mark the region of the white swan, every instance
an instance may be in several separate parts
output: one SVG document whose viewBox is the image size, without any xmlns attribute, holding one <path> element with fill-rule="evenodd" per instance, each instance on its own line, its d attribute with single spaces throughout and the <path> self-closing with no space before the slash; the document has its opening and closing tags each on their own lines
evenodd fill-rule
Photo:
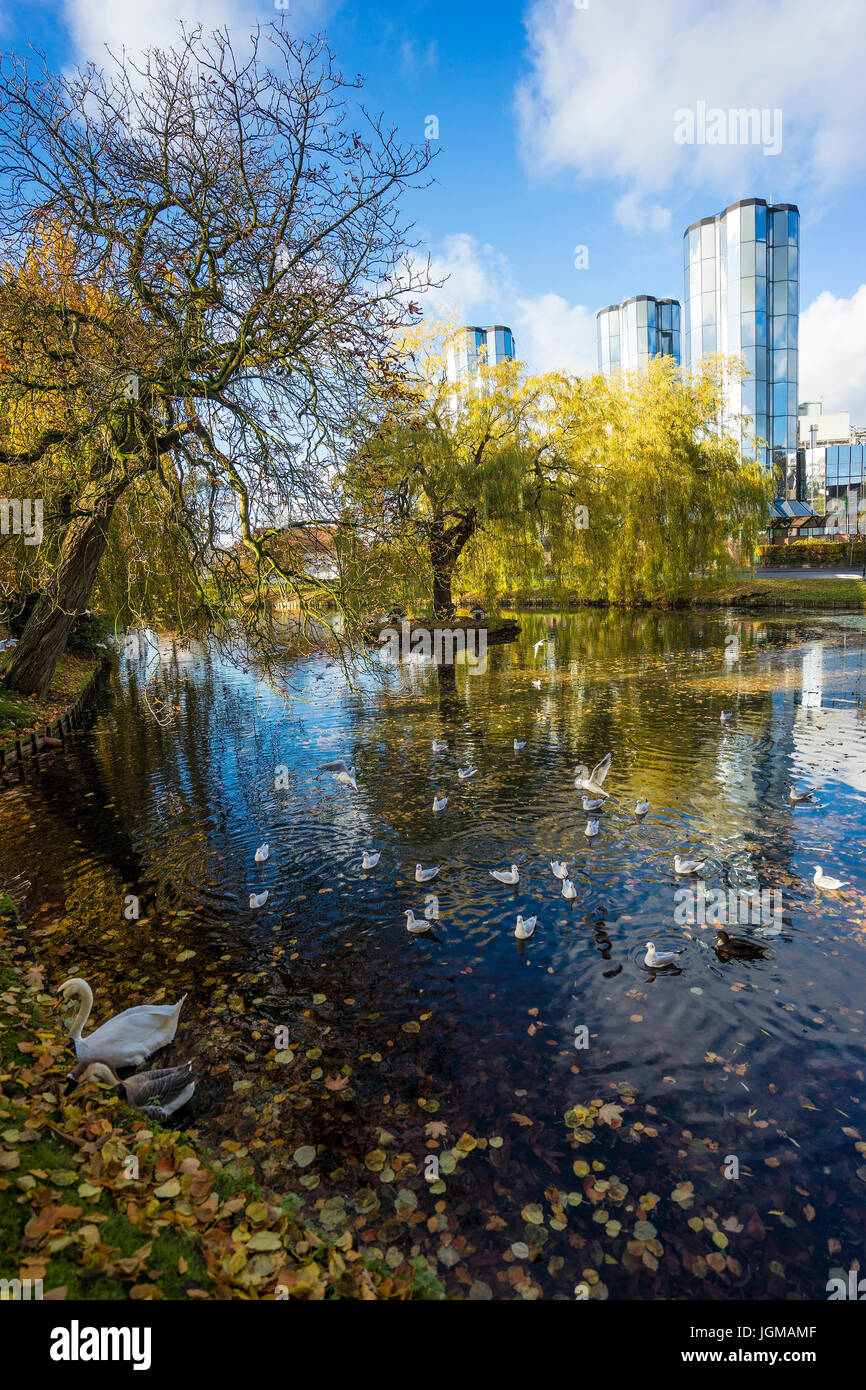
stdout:
<svg viewBox="0 0 866 1390">
<path fill-rule="evenodd" d="M 381 857 L 381 851 L 368 851 L 364 850 L 362 856 L 362 866 L 363 870 L 369 870 L 376 867 Z"/>
<path fill-rule="evenodd" d="M 269 858 L 269 845 L 266 843 L 255 850 L 255 863 L 263 863 Z"/>
<path fill-rule="evenodd" d="M 536 915 L 524 919 L 523 915 L 518 915 L 516 921 L 516 925 L 514 934 L 517 939 L 524 940 L 529 939 L 535 930 L 537 919 Z"/>
<path fill-rule="evenodd" d="M 813 884 L 817 887 L 832 892 L 838 891 L 849 884 L 849 881 L 843 881 L 825 874 L 821 866 L 815 865 L 815 872 L 813 878 Z"/>
<path fill-rule="evenodd" d="M 661 952 L 657 951 L 654 943 L 650 941 L 646 943 L 645 963 L 647 967 L 652 968 L 662 967 L 675 963 L 681 951 L 673 951 Z"/>
<path fill-rule="evenodd" d="M 564 881 L 568 875 L 568 867 L 566 861 L 550 861 L 550 866 L 555 877 Z"/>
<path fill-rule="evenodd" d="M 706 861 L 700 861 L 696 859 L 685 858 L 676 853 L 674 863 L 674 870 L 677 875 L 696 875 L 704 866 Z"/>
<path fill-rule="evenodd" d="M 83 1083 L 98 1081 L 113 1087 L 130 1106 L 162 1122 L 185 1105 L 191 1099 L 197 1083 L 191 1076 L 193 1063 L 190 1061 L 178 1067 L 139 1072 L 121 1081 L 113 1067 L 103 1061 L 81 1061 L 68 1074 L 66 1079 Z"/>
<path fill-rule="evenodd" d="M 448 796 L 439 796 L 438 794 L 434 794 L 433 805 L 433 812 L 436 813 L 440 812 L 446 808 L 448 803 Z"/>
<path fill-rule="evenodd" d="M 563 883 L 561 893 L 564 898 L 571 900 L 576 898 L 576 889 L 574 884 L 570 879 L 566 879 Z"/>
<path fill-rule="evenodd" d="M 505 885 L 516 885 L 519 881 L 519 873 L 517 865 L 513 864 L 509 870 L 499 870 L 489 871 L 490 875 Z"/>
<path fill-rule="evenodd" d="M 413 934 L 420 934 L 430 929 L 430 921 L 425 919 L 416 919 L 413 910 L 409 909 L 403 914 L 407 917 L 406 926 L 408 931 Z"/>
<path fill-rule="evenodd" d="M 416 882 L 421 883 L 430 881 L 436 877 L 440 871 L 439 866 L 435 866 L 425 869 L 421 863 L 416 863 L 415 878 Z"/>
<path fill-rule="evenodd" d="M 250 894 L 249 902 L 249 906 L 251 910 L 257 909 L 265 905 L 269 896 L 269 890 L 265 890 L 259 894 Z"/>
<path fill-rule="evenodd" d="M 120 1068 L 139 1066 L 152 1054 L 172 1041 L 176 1033 L 179 1015 L 186 995 L 173 1005 L 143 1005 L 127 1009 L 96 1029 L 85 1038 L 81 1034 L 93 1008 L 93 993 L 87 981 L 73 976 L 59 987 L 57 1008 L 73 999 L 79 1000 L 79 1010 L 68 1033 L 79 1059 L 99 1060 Z"/>
</svg>

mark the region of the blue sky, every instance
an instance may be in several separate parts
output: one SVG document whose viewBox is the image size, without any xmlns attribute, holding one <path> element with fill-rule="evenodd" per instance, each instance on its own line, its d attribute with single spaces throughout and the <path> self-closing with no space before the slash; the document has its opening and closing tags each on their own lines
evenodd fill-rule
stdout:
<svg viewBox="0 0 866 1390">
<path fill-rule="evenodd" d="M 292 0 L 287 22 L 300 31 L 325 30 L 346 74 L 363 73 L 368 105 L 385 113 L 407 140 L 422 140 L 429 115 L 440 123 L 434 186 L 406 201 L 419 239 L 448 281 L 430 311 L 454 311 L 468 322 L 508 322 L 530 367 L 590 370 L 594 367 L 596 309 L 639 292 L 682 297 L 682 233 L 689 223 L 747 195 L 800 204 L 801 213 L 801 398 L 822 397 L 827 409 L 850 409 L 856 423 L 866 425 L 866 102 L 866 36 L 862 0 L 835 0 L 831 8 L 806 0 L 505 0 L 468 5 L 454 0 L 410 0 L 406 4 Z M 131 47 L 170 39 L 177 18 L 230 25 L 240 36 L 281 13 L 263 0 L 63 0 L 59 3 L 26 3 L 0 10 L 0 41 L 4 50 L 39 43 L 59 65 L 100 58 L 106 42 Z M 759 144 L 681 145 L 673 139 L 676 110 L 696 110 L 700 101 L 709 109 L 760 108 L 781 113 L 781 150 L 768 156 Z M 589 267 L 575 269 L 575 246 L 587 246 Z"/>
</svg>

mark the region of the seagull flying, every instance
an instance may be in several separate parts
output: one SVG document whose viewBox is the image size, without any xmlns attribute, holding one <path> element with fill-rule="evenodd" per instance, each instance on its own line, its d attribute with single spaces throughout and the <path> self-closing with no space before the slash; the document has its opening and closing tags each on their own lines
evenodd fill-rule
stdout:
<svg viewBox="0 0 866 1390">
<path fill-rule="evenodd" d="M 538 652 L 540 648 L 544 646 L 548 638 L 544 637 L 535 642 L 533 650 L 534 650 L 534 656 L 537 657 Z"/>
<path fill-rule="evenodd" d="M 608 797 L 609 793 L 605 792 L 602 785 L 610 768 L 612 761 L 612 754 L 610 751 L 589 773 L 587 768 L 582 765 L 575 768 L 575 789 L 591 793 L 593 797 L 602 798 Z"/>
<path fill-rule="evenodd" d="M 353 791 L 358 791 L 355 770 L 349 768 L 343 760 L 336 760 L 324 764 L 319 767 L 317 772 L 330 772 L 335 781 L 351 786 Z"/>
</svg>

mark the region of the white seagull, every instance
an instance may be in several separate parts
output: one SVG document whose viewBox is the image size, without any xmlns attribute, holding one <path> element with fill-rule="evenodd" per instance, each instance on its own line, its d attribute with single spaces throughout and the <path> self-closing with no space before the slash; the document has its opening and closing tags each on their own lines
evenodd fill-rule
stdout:
<svg viewBox="0 0 866 1390">
<path fill-rule="evenodd" d="M 269 844 L 264 844 L 255 850 L 255 863 L 262 863 L 266 861 L 269 855 Z"/>
<path fill-rule="evenodd" d="M 832 892 L 838 891 L 849 884 L 849 881 L 843 881 L 825 874 L 821 866 L 815 865 L 815 872 L 813 878 L 813 884 L 817 887 L 824 890 Z"/>
<path fill-rule="evenodd" d="M 408 931 L 413 934 L 420 934 L 430 929 L 430 924 L 428 920 L 415 918 L 413 910 L 409 909 L 404 914 L 406 917 L 406 926 Z"/>
<path fill-rule="evenodd" d="M 565 880 L 568 875 L 568 867 L 566 861 L 550 861 L 550 866 L 555 877 L 561 880 Z"/>
<path fill-rule="evenodd" d="M 251 894 L 249 900 L 250 909 L 256 909 L 265 905 L 269 896 L 268 890 L 264 890 L 261 894 Z"/>
<path fill-rule="evenodd" d="M 358 790 L 354 768 L 349 768 L 343 760 L 336 760 L 323 764 L 318 768 L 318 772 L 330 772 L 335 781 L 351 786 L 353 792 Z"/>
<path fill-rule="evenodd" d="M 733 716 L 731 711 L 722 711 L 720 717 L 720 722 L 725 723 L 729 722 Z"/>
<path fill-rule="evenodd" d="M 813 795 L 813 791 L 798 791 L 792 786 L 789 792 L 789 801 L 794 805 L 810 801 Z"/>
<path fill-rule="evenodd" d="M 489 871 L 490 875 L 502 883 L 508 885 L 516 885 L 519 881 L 519 873 L 517 865 L 513 864 L 510 869 Z"/>
<path fill-rule="evenodd" d="M 445 809 L 448 803 L 448 796 L 439 796 L 438 794 L 434 794 L 433 805 L 433 810 L 435 814 Z"/>
<path fill-rule="evenodd" d="M 657 951 L 654 942 L 648 941 L 646 945 L 645 963 L 647 967 L 652 968 L 666 966 L 675 963 L 681 951 Z"/>
<path fill-rule="evenodd" d="M 381 851 L 368 851 L 364 850 L 362 857 L 362 869 L 369 870 L 376 867 L 381 857 Z"/>
<path fill-rule="evenodd" d="M 542 682 L 539 680 L 532 680 L 533 687 L 539 690 L 542 688 Z"/>
<path fill-rule="evenodd" d="M 696 859 L 685 858 L 677 854 L 674 861 L 674 870 L 677 875 L 696 875 L 704 866 L 706 861 L 700 861 Z"/>
<path fill-rule="evenodd" d="M 582 809 L 588 813 L 600 809 L 604 803 L 603 797 L 592 798 L 582 797 Z"/>
<path fill-rule="evenodd" d="M 610 751 L 589 773 L 587 768 L 582 765 L 575 768 L 575 788 L 591 793 L 595 797 L 605 798 L 610 794 L 605 792 L 602 785 L 606 777 L 612 762 L 612 754 Z"/>
<path fill-rule="evenodd" d="M 599 832 L 599 821 L 596 819 L 590 819 L 587 823 L 584 833 L 587 838 L 595 837 Z"/>
<path fill-rule="evenodd" d="M 439 866 L 434 866 L 425 869 L 420 862 L 416 864 L 415 875 L 416 882 L 421 883 L 430 881 L 436 877 L 440 871 Z"/>
<path fill-rule="evenodd" d="M 570 879 L 566 879 L 563 883 L 561 893 L 564 898 L 571 900 L 576 898 L 576 890 L 574 884 Z"/>
<path fill-rule="evenodd" d="M 526 747 L 526 741 L 520 741 L 515 738 L 513 742 L 514 752 L 519 751 Z"/>
<path fill-rule="evenodd" d="M 432 750 L 435 752 L 443 752 L 448 750 L 448 741 L 433 739 L 432 744 Z"/>
<path fill-rule="evenodd" d="M 644 798 L 639 798 L 635 807 L 635 815 L 639 817 L 645 816 L 650 808 L 650 801 Z"/>
<path fill-rule="evenodd" d="M 537 920 L 537 916 L 532 916 L 525 919 L 522 915 L 518 915 L 516 921 L 516 925 L 514 934 L 517 939 L 524 940 L 529 939 L 535 930 Z"/>
<path fill-rule="evenodd" d="M 458 778 L 461 780 L 466 780 L 476 775 L 477 769 L 475 766 L 470 764 L 467 768 L 458 768 Z"/>
</svg>

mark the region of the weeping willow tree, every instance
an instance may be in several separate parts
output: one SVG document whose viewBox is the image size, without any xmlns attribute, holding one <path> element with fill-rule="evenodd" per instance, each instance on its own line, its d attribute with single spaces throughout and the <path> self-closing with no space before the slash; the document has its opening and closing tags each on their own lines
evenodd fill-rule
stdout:
<svg viewBox="0 0 866 1390">
<path fill-rule="evenodd" d="M 460 576 L 468 587 L 509 589 L 553 578 L 553 592 L 625 604 L 660 599 L 670 602 L 688 596 L 700 576 L 728 577 L 733 569 L 751 563 L 773 491 L 772 480 L 756 461 L 741 456 L 739 420 L 724 416 L 724 384 L 741 366 L 717 355 L 686 376 L 667 358 L 652 360 L 645 371 L 622 377 L 577 379 L 558 374 L 536 382 L 539 409 L 529 421 L 524 445 L 532 461 L 523 482 L 527 511 L 475 537 L 464 556 Z"/>
</svg>

